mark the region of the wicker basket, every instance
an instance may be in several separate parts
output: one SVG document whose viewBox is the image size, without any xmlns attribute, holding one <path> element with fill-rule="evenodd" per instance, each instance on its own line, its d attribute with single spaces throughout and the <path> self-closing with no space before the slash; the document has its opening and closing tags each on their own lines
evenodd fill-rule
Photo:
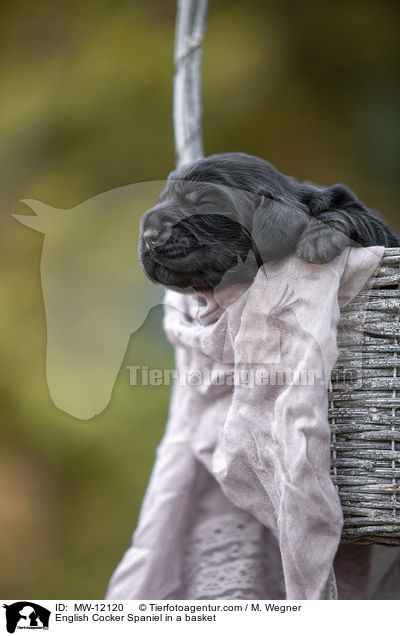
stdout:
<svg viewBox="0 0 400 636">
<path fill-rule="evenodd" d="M 353 302 L 343 310 L 338 330 L 339 360 L 333 373 L 329 395 L 329 416 L 332 434 L 331 447 L 332 464 L 331 474 L 341 500 L 344 516 L 343 542 L 400 544 L 400 288 L 400 249 L 386 249 L 380 269 Z"/>
</svg>

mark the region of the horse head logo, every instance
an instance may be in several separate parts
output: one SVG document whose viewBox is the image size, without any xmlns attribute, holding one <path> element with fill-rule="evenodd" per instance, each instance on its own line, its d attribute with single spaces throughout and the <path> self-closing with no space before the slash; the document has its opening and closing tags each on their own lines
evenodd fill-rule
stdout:
<svg viewBox="0 0 400 636">
<path fill-rule="evenodd" d="M 23 200 L 36 215 L 13 215 L 16 219 L 25 225 L 44 234 L 41 262 L 41 279 L 47 330 L 46 373 L 51 398 L 58 408 L 80 419 L 88 419 L 102 412 L 107 405 L 131 335 L 144 323 L 150 309 L 162 302 L 162 288 L 153 285 L 143 276 L 136 253 L 139 233 L 139 223 L 143 212 L 154 204 L 165 182 L 149 182 L 122 187 L 99 195 L 71 209 L 60 210 L 35 200 Z"/>
<path fill-rule="evenodd" d="M 48 629 L 50 616 L 51 612 L 47 609 L 36 603 L 29 601 L 21 601 L 11 604 L 4 604 L 3 606 L 6 611 L 6 617 L 7 631 L 10 633 L 14 633 L 17 627 L 24 629 Z"/>
</svg>

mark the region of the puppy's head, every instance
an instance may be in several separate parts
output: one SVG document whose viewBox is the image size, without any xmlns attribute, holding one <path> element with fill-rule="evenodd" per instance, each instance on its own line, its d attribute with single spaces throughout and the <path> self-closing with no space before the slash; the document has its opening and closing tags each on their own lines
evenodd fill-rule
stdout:
<svg viewBox="0 0 400 636">
<path fill-rule="evenodd" d="M 154 282 L 183 291 L 199 290 L 205 291 L 225 283 L 250 281 L 261 264 L 273 259 L 282 257 L 294 251 L 298 240 L 307 223 L 306 207 L 301 203 L 299 185 L 294 179 L 282 175 L 264 160 L 240 153 L 228 153 L 210 156 L 171 173 L 156 206 L 146 212 L 142 220 L 139 255 L 142 266 L 147 276 Z"/>
</svg>

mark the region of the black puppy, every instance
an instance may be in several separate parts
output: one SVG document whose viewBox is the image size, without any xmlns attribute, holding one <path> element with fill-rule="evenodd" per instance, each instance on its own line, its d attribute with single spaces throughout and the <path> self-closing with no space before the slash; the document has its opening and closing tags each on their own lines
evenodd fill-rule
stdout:
<svg viewBox="0 0 400 636">
<path fill-rule="evenodd" d="M 281 174 L 269 163 L 259 158 L 241 153 L 226 153 L 213 155 L 172 172 L 156 206 L 146 212 L 142 221 L 139 254 L 143 269 L 151 280 L 182 291 L 189 291 L 194 288 L 203 291 L 213 288 L 223 281 L 232 282 L 250 279 L 261 264 L 294 253 L 309 263 L 328 263 L 348 246 L 400 246 L 400 235 L 388 226 L 378 213 L 364 206 L 351 191 L 341 184 L 325 187 L 295 179 Z"/>
</svg>

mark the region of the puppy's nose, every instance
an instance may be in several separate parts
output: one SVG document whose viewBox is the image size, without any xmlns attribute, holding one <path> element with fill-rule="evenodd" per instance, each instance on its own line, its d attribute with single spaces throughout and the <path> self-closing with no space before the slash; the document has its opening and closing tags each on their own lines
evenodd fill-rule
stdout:
<svg viewBox="0 0 400 636">
<path fill-rule="evenodd" d="M 171 233 L 171 224 L 167 223 L 169 224 L 164 224 L 161 228 L 157 228 L 152 227 L 145 230 L 143 234 L 143 238 L 146 244 L 149 249 L 153 249 L 156 247 L 161 245 L 167 241 Z"/>
<path fill-rule="evenodd" d="M 147 247 L 150 249 L 154 249 L 159 244 L 159 238 L 160 236 L 158 231 L 154 229 L 149 229 L 144 232 L 143 237 Z"/>
</svg>

